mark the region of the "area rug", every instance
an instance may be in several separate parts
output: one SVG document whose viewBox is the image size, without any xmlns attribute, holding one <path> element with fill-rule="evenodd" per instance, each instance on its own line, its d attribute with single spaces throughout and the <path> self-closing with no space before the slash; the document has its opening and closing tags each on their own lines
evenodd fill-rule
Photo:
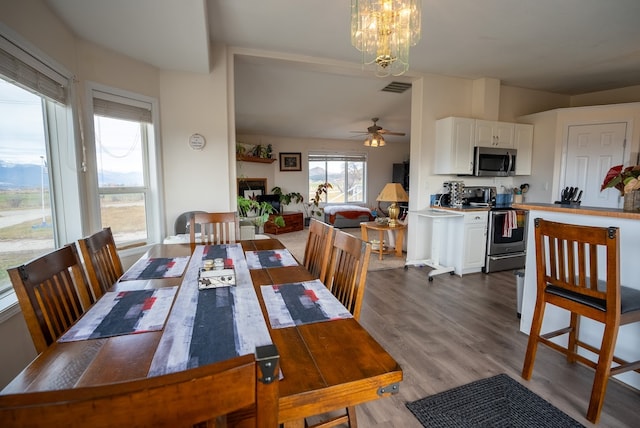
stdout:
<svg viewBox="0 0 640 428">
<path fill-rule="evenodd" d="M 500 374 L 489 378 L 480 380 L 458 387 L 412 402 L 405 403 L 407 407 L 425 428 L 457 427 L 461 428 L 490 427 L 521 427 L 552 428 L 585 427 L 507 375 Z"/>
</svg>

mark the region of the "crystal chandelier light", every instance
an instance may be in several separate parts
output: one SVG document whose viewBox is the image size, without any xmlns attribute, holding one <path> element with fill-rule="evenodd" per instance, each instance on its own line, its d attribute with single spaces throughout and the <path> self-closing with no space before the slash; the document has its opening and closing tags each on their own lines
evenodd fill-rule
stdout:
<svg viewBox="0 0 640 428">
<path fill-rule="evenodd" d="M 401 75 L 409 69 L 409 47 L 417 44 L 421 36 L 421 0 L 352 0 L 351 9 L 351 35 L 352 45 L 362 52 L 363 60 L 363 67 L 374 68 L 376 76 L 383 77 L 391 75 L 396 76 Z"/>
</svg>

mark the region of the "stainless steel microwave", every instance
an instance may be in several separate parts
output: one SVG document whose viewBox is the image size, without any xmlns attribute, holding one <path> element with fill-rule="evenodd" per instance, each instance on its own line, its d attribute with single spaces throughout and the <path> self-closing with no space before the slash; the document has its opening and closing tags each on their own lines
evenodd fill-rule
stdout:
<svg viewBox="0 0 640 428">
<path fill-rule="evenodd" d="M 474 147 L 474 176 L 515 176 L 515 170 L 517 149 L 481 147 Z"/>
</svg>

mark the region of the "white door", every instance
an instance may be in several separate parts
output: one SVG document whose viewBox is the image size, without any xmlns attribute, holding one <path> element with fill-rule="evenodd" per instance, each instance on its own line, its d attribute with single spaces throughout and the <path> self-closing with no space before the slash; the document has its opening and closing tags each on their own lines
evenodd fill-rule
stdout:
<svg viewBox="0 0 640 428">
<path fill-rule="evenodd" d="M 626 123 L 603 123 L 605 124 L 582 125 L 569 126 L 564 182 L 561 190 L 567 187 L 577 187 L 582 191 L 581 206 L 618 208 L 620 199 L 619 191 L 615 189 L 608 189 L 601 192 L 600 188 L 609 169 L 613 166 L 623 164 L 623 157 L 627 125 Z"/>
</svg>

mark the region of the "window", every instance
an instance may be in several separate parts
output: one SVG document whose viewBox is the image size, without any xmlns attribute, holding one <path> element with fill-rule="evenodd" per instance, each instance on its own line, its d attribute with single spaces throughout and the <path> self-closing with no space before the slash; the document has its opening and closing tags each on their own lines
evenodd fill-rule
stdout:
<svg viewBox="0 0 640 428">
<path fill-rule="evenodd" d="M 77 215 L 66 216 L 66 210 L 77 211 L 79 195 L 66 195 L 64 204 L 60 199 L 60 188 L 71 180 L 77 183 L 75 164 L 61 159 L 61 153 L 75 155 L 73 140 L 69 128 L 68 115 L 71 109 L 66 104 L 69 80 L 64 76 L 2 35 L 0 35 L 0 296 L 13 289 L 6 269 L 19 265 L 48 252 L 59 246 L 59 242 L 65 242 L 69 232 L 65 220 L 79 223 Z"/>
<path fill-rule="evenodd" d="M 143 97 L 93 85 L 91 89 L 93 113 L 93 127 L 94 143 L 92 150 L 95 163 L 89 163 L 91 171 L 95 171 L 95 185 L 97 189 L 97 201 L 93 216 L 99 227 L 111 227 L 116 243 L 119 247 L 140 245 L 155 240 L 159 214 L 158 203 L 157 180 L 154 179 L 156 171 L 154 133 L 152 117 L 153 103 Z"/>
<path fill-rule="evenodd" d="M 332 186 L 325 198 L 324 202 L 329 204 L 348 203 L 366 203 L 366 170 L 367 160 L 365 154 L 316 154 L 310 153 L 308 158 L 309 184 L 309 200 L 313 199 L 317 188 L 320 183 L 329 182 Z"/>
</svg>

